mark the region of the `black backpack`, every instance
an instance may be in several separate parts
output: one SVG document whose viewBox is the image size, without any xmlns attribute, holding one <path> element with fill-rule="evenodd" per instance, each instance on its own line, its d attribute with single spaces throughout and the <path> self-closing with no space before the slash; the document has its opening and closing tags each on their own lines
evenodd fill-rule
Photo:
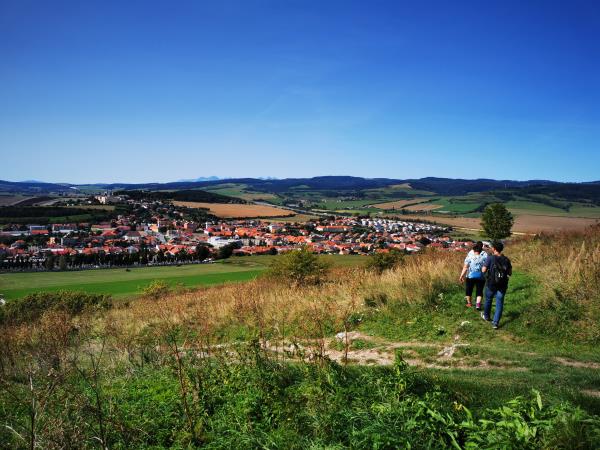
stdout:
<svg viewBox="0 0 600 450">
<path fill-rule="evenodd" d="M 509 275 L 509 268 L 508 259 L 503 256 L 495 257 L 492 271 L 493 281 L 495 285 L 504 285 L 508 283 Z"/>
</svg>

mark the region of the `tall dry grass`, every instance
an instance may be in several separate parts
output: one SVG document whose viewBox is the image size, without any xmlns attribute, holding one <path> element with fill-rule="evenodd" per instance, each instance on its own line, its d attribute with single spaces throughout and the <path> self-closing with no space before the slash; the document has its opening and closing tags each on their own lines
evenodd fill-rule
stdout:
<svg viewBox="0 0 600 450">
<path fill-rule="evenodd" d="M 139 347 L 142 339 L 152 342 L 172 330 L 185 330 L 180 338 L 186 345 L 208 352 L 221 344 L 241 340 L 257 339 L 264 347 L 307 348 L 313 356 L 324 355 L 325 338 L 337 332 L 349 331 L 358 324 L 357 320 L 372 299 L 382 299 L 387 305 L 399 303 L 433 306 L 439 301 L 440 294 L 454 285 L 464 255 L 449 252 L 432 251 L 407 259 L 401 266 L 380 275 L 361 268 L 333 270 L 327 282 L 314 286 L 299 286 L 263 277 L 248 283 L 211 287 L 189 292 L 168 294 L 156 300 L 150 297 L 137 300 L 126 307 L 113 309 L 97 320 L 98 332 L 115 336 L 120 349 L 134 359 L 138 358 L 131 349 Z"/>
<path fill-rule="evenodd" d="M 533 238 L 520 240 L 511 247 L 514 262 L 516 267 L 533 275 L 539 284 L 538 294 L 539 300 L 536 305 L 537 313 L 532 319 L 538 321 L 541 328 L 546 328 L 548 332 L 561 334 L 567 337 L 590 343 L 600 342 L 600 225 L 596 225 L 579 232 L 563 232 L 551 234 L 542 234 Z"/>
</svg>

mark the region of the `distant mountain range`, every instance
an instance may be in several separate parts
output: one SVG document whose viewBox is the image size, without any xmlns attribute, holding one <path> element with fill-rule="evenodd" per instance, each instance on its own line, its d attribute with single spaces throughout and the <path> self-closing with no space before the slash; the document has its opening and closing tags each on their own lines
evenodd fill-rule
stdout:
<svg viewBox="0 0 600 450">
<path fill-rule="evenodd" d="M 36 181 L 16 182 L 0 181 L 0 192 L 30 194 L 38 195 L 51 193 L 86 192 L 95 189 L 99 190 L 138 189 L 155 191 L 164 190 L 200 189 L 227 182 L 247 185 L 249 189 L 261 192 L 281 193 L 290 190 L 298 190 L 343 191 L 347 192 L 381 188 L 392 185 L 408 183 L 414 189 L 433 192 L 440 195 L 462 195 L 474 192 L 482 192 L 511 189 L 526 189 L 531 193 L 541 193 L 566 198 L 578 196 L 586 198 L 600 198 L 600 181 L 581 183 L 566 183 L 547 180 L 529 180 L 525 181 L 482 179 L 457 179 L 430 177 L 415 179 L 367 178 L 348 176 L 320 176 L 311 178 L 289 178 L 285 179 L 265 178 L 237 178 L 221 179 L 217 177 L 208 177 L 191 180 L 163 183 L 126 183 L 88 184 L 48 183 Z"/>
<path fill-rule="evenodd" d="M 201 177 L 194 179 L 181 179 L 176 182 L 195 182 L 212 181 L 221 180 L 227 178 L 222 178 L 215 176 L 211 176 L 207 177 Z"/>
</svg>

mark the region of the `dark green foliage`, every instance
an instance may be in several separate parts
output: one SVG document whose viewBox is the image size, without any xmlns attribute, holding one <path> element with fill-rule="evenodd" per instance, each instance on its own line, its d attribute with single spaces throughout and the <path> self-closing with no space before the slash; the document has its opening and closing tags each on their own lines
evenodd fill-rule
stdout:
<svg viewBox="0 0 600 450">
<path fill-rule="evenodd" d="M 534 393 L 530 399 L 518 398 L 499 408 L 473 413 L 418 372 L 409 370 L 400 353 L 392 367 L 343 367 L 331 362 L 287 364 L 273 360 L 255 343 L 236 347 L 236 362 L 219 357 L 207 358 L 186 357 L 184 374 L 193 426 L 191 433 L 184 417 L 180 386 L 175 370 L 158 366 L 108 373 L 100 388 L 106 428 L 105 438 L 112 448 L 186 448 L 199 446 L 216 449 L 295 448 L 412 448 L 419 449 L 442 448 L 508 448 L 525 449 L 548 448 L 596 448 L 600 442 L 600 419 L 568 405 L 544 406 L 538 393 Z M 77 447 L 94 448 L 96 411 L 87 405 L 94 405 L 95 391 L 73 373 L 61 389 L 49 398 L 44 418 L 51 421 L 69 417 L 63 435 L 41 434 L 37 437 L 48 445 L 78 438 Z M 13 424 L 27 411 L 7 395 L 0 402 L 0 421 Z M 23 444 L 6 429 L 0 429 L 0 437 L 14 449 Z M 27 396 L 25 388 L 18 395 Z"/>
<path fill-rule="evenodd" d="M 492 239 L 503 239 L 510 236 L 512 227 L 514 223 L 514 219 L 511 213 L 507 210 L 506 206 L 500 203 L 492 203 L 485 208 L 482 217 L 481 224 L 486 236 Z"/>
<path fill-rule="evenodd" d="M 134 200 L 165 200 L 188 201 L 197 202 L 220 203 L 245 203 L 245 201 L 240 199 L 202 190 L 187 190 L 165 191 L 142 191 L 128 190 L 119 192 L 116 194 L 127 195 Z"/>
<path fill-rule="evenodd" d="M 275 278 L 288 280 L 297 285 L 308 284 L 317 284 L 323 281 L 329 269 L 329 264 L 310 251 L 307 247 L 292 251 L 281 256 L 274 260 L 267 274 Z"/>
<path fill-rule="evenodd" d="M 59 258 L 58 265 L 60 270 L 62 271 L 67 270 L 67 258 L 65 255 L 61 255 Z"/>
<path fill-rule="evenodd" d="M 495 409 L 487 409 L 479 420 L 474 419 L 467 409 L 467 419 L 460 425 L 466 433 L 465 448 L 469 449 L 492 448 L 515 448 L 519 449 L 560 448 L 594 449 L 600 447 L 600 418 L 587 416 L 583 411 L 563 404 L 544 408 L 539 392 L 534 392 L 531 399 L 527 400 L 521 397 L 516 398 L 508 402 L 505 406 Z"/>
<path fill-rule="evenodd" d="M 375 253 L 371 256 L 369 261 L 367 264 L 367 268 L 374 271 L 378 273 L 382 273 L 386 270 L 392 269 L 396 267 L 402 263 L 404 256 L 402 253 L 396 250 L 392 250 L 388 252 Z"/>
<path fill-rule="evenodd" d="M 234 244 L 229 244 L 219 248 L 217 256 L 218 259 L 226 259 L 232 256 L 233 254 L 234 249 L 238 246 Z"/>
<path fill-rule="evenodd" d="M 84 217 L 91 222 L 107 220 L 117 216 L 119 212 L 109 210 L 54 206 L 19 206 L 6 206 L 0 208 L 0 223 L 16 223 L 25 224 L 29 223 L 46 224 L 56 222 L 55 218 L 60 218 L 61 222 L 77 221 L 79 217 Z"/>
<path fill-rule="evenodd" d="M 89 308 L 110 308 L 112 304 L 110 296 L 102 294 L 90 294 L 82 292 L 64 291 L 60 291 L 55 293 L 37 293 L 28 295 L 22 298 L 9 301 L 4 307 L 0 307 L 0 323 L 5 323 L 16 324 L 34 321 L 43 315 L 43 313 L 50 310 L 67 312 L 68 314 L 75 315 L 80 313 Z"/>
</svg>

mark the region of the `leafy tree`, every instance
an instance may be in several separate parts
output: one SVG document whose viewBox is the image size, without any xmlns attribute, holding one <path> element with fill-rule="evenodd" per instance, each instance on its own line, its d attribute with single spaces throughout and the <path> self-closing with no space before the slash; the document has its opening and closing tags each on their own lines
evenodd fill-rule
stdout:
<svg viewBox="0 0 600 450">
<path fill-rule="evenodd" d="M 196 258 L 201 261 L 205 260 L 210 255 L 210 251 L 207 247 L 203 245 L 199 245 L 196 249 Z"/>
<path fill-rule="evenodd" d="M 67 270 L 67 259 L 65 255 L 61 255 L 59 258 L 59 270 L 63 271 Z"/>
<path fill-rule="evenodd" d="M 272 277 L 289 280 L 296 285 L 307 284 L 320 284 L 325 278 L 329 269 L 329 264 L 310 251 L 307 247 L 302 247 L 301 249 L 287 253 L 275 259 L 272 263 L 268 273 Z"/>
<path fill-rule="evenodd" d="M 402 263 L 404 256 L 402 253 L 394 249 L 389 252 L 374 253 L 367 264 L 367 268 L 376 272 L 381 273 L 385 271 L 396 267 Z"/>
<path fill-rule="evenodd" d="M 233 244 L 229 244 L 219 248 L 218 253 L 218 259 L 226 259 L 233 255 L 233 250 L 237 247 Z"/>
<path fill-rule="evenodd" d="M 49 253 L 46 257 L 45 264 L 45 268 L 50 271 L 54 269 L 55 263 L 55 256 L 51 253 Z"/>
<path fill-rule="evenodd" d="M 481 225 L 486 236 L 492 239 L 502 239 L 510 236 L 512 227 L 514 223 L 514 219 L 512 215 L 502 203 L 492 203 L 487 206 L 484 211 L 482 216 Z"/>
</svg>

